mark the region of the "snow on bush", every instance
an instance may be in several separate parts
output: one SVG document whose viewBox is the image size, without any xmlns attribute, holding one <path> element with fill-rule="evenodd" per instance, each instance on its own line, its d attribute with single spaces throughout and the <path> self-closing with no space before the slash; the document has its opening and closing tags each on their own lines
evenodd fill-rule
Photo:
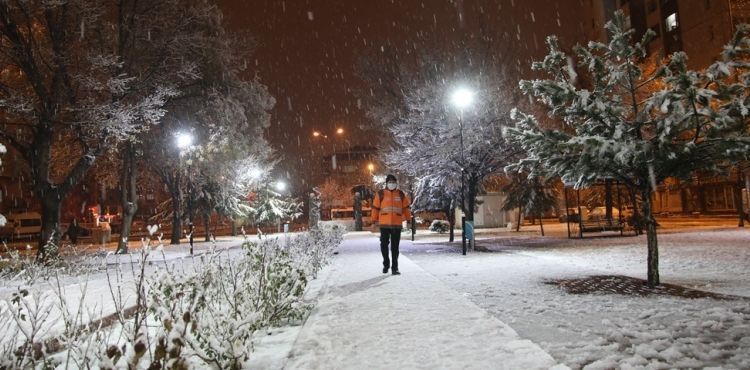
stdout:
<svg viewBox="0 0 750 370">
<path fill-rule="evenodd" d="M 245 367 L 252 357 L 254 339 L 267 328 L 299 323 L 311 308 L 302 299 L 307 283 L 327 262 L 333 251 L 342 241 L 343 233 L 339 227 L 310 231 L 288 240 L 269 239 L 256 242 L 244 241 L 240 254 L 213 250 L 203 255 L 176 261 L 168 261 L 163 253 L 163 265 L 154 266 L 150 255 L 162 249 L 161 240 L 154 244 L 146 238 L 140 253 L 124 272 L 120 262 L 107 269 L 104 284 L 108 284 L 112 299 L 95 308 L 83 303 L 87 284 L 83 284 L 80 297 L 73 298 L 64 292 L 58 279 L 56 290 L 37 293 L 21 288 L 7 302 L 0 302 L 0 331 L 5 334 L 0 338 L 0 368 L 54 367 L 99 368 L 225 368 L 236 369 Z M 70 299 L 79 299 L 79 304 L 71 304 Z M 103 307 L 115 307 L 107 313 Z"/>
<path fill-rule="evenodd" d="M 437 220 L 433 220 L 429 228 L 430 231 L 441 233 L 441 234 L 446 232 L 449 231 L 450 225 L 448 221 L 443 220 L 439 220 L 435 219 Z"/>
</svg>

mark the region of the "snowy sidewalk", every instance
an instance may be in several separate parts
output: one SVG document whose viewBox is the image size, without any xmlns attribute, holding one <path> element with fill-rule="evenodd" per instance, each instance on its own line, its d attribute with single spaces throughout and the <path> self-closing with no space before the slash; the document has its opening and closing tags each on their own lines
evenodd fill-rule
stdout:
<svg viewBox="0 0 750 370">
<path fill-rule="evenodd" d="M 357 368 L 380 369 L 407 368 L 454 369 L 547 369 L 556 364 L 553 358 L 533 342 L 520 338 L 516 332 L 422 269 L 402 254 L 399 259 L 401 276 L 381 274 L 381 259 L 377 236 L 361 235 L 349 235 L 340 249 L 315 308 L 301 330 L 286 367 L 292 369 L 353 369 Z M 402 244 L 411 243 L 403 239 Z"/>
</svg>

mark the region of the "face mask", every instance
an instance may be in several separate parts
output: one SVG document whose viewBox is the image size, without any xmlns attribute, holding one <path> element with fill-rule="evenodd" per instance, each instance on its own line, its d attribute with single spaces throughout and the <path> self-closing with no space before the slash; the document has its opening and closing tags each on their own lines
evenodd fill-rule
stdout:
<svg viewBox="0 0 750 370">
<path fill-rule="evenodd" d="M 394 183 L 390 182 L 391 183 L 387 183 L 387 187 L 389 190 L 393 190 L 396 189 L 397 185 L 398 184 Z"/>
</svg>

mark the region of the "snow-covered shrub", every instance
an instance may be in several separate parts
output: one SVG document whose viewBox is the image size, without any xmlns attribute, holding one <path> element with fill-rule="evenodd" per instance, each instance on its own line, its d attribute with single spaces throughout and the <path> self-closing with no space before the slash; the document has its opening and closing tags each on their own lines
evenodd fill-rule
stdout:
<svg viewBox="0 0 750 370">
<path fill-rule="evenodd" d="M 95 368 L 245 368 L 252 355 L 254 338 L 268 327 L 298 323 L 311 308 L 302 299 L 309 277 L 325 265 L 333 250 L 342 241 L 343 231 L 334 227 L 303 234 L 284 243 L 283 239 L 270 239 L 257 242 L 245 241 L 239 254 L 229 254 L 224 251 L 214 251 L 192 258 L 155 266 L 149 258 L 154 252 L 149 238 L 144 240 L 140 253 L 131 255 L 132 263 L 120 264 L 106 271 L 112 301 L 87 307 L 85 282 L 78 301 L 71 303 L 58 278 L 52 293 L 38 294 L 21 289 L 12 302 L 0 302 L 0 331 L 10 336 L 0 336 L 0 368 L 56 367 Z M 156 251 L 162 247 L 158 239 Z"/>
<path fill-rule="evenodd" d="M 450 225 L 448 221 L 435 219 L 437 220 L 433 220 L 429 228 L 430 231 L 441 233 L 441 234 L 446 232 L 450 230 Z"/>
<path fill-rule="evenodd" d="M 341 244 L 345 230 L 343 226 L 336 224 L 320 224 L 320 227 L 294 237 L 288 241 L 287 248 L 293 256 L 299 267 L 305 271 L 307 275 L 316 278 L 319 270 L 327 263 L 335 248 Z"/>
</svg>

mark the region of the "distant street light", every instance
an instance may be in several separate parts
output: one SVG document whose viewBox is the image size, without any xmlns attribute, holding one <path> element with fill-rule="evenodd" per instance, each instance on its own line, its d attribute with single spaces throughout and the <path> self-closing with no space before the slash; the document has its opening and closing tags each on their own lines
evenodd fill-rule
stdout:
<svg viewBox="0 0 750 370">
<path fill-rule="evenodd" d="M 327 138 L 330 136 L 328 135 L 323 133 L 323 132 L 316 130 L 312 132 L 313 137 L 319 138 L 317 137 Z M 336 135 L 341 136 L 345 133 L 345 130 L 344 129 L 339 127 L 335 131 Z"/>
<path fill-rule="evenodd" d="M 282 192 L 285 190 L 286 190 L 287 185 L 286 183 L 282 181 L 278 181 L 277 183 L 276 181 L 275 187 L 277 191 Z"/>
<path fill-rule="evenodd" d="M 464 154 L 463 133 L 462 122 L 463 110 L 471 105 L 474 99 L 475 92 L 465 87 L 459 87 L 451 94 L 451 102 L 455 107 L 459 109 L 459 124 L 461 169 L 461 209 L 464 214 L 462 217 L 462 235 L 463 255 L 466 255 L 466 230 L 465 219 L 466 215 L 465 198 L 465 163 Z"/>
<path fill-rule="evenodd" d="M 367 166 L 367 167 L 371 174 L 374 171 L 375 167 L 373 163 L 369 163 Z"/>
</svg>

